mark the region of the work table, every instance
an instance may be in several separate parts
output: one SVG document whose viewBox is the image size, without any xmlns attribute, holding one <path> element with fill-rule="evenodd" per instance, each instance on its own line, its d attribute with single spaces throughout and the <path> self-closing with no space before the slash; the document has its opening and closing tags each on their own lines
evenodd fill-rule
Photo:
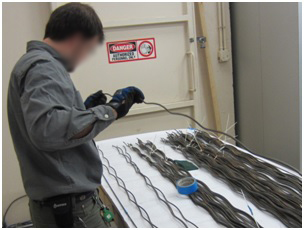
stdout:
<svg viewBox="0 0 304 230">
<path fill-rule="evenodd" d="M 161 142 L 161 138 L 167 137 L 167 133 L 175 130 L 169 130 L 163 131 L 139 134 L 110 139 L 97 142 L 97 146 L 103 151 L 104 155 L 109 161 L 111 165 L 116 171 L 118 176 L 124 181 L 126 186 L 134 195 L 137 201 L 147 212 L 153 223 L 158 227 L 170 228 L 183 227 L 183 225 L 173 217 L 169 210 L 157 197 L 153 190 L 147 186 L 144 180 L 125 159 L 112 145 L 124 147 L 124 142 L 136 145 L 137 138 L 143 141 L 150 140 L 161 150 L 169 157 L 175 160 L 187 160 L 182 154 L 174 150 L 169 146 Z M 165 195 L 167 199 L 178 207 L 186 218 L 200 227 L 205 228 L 218 228 L 223 226 L 215 222 L 208 212 L 201 207 L 197 206 L 185 195 L 181 195 L 169 180 L 165 178 L 154 168 L 141 158 L 133 151 L 128 148 L 126 149 L 143 174 L 149 177 L 155 187 L 159 188 Z M 250 201 L 245 201 L 244 197 L 231 190 L 229 186 L 222 181 L 215 177 L 208 171 L 200 167 L 198 170 L 189 171 L 193 177 L 206 183 L 211 190 L 224 196 L 233 206 L 250 214 L 247 206 L 247 202 L 253 211 L 255 219 L 264 227 L 285 227 L 282 223 L 270 214 L 257 209 Z M 138 228 L 139 227 L 143 228 L 152 227 L 141 216 L 136 206 L 130 202 L 124 190 L 118 186 L 115 178 L 110 175 L 104 167 L 103 174 L 113 189 L 126 210 Z M 134 227 L 103 177 L 102 182 L 103 191 L 107 197 L 111 200 L 113 206 L 125 222 L 128 227 Z M 183 132 L 193 132 L 192 130 L 184 129 Z M 101 157 L 104 164 L 108 166 L 106 161 Z M 188 227 L 193 227 L 189 223 Z"/>
</svg>

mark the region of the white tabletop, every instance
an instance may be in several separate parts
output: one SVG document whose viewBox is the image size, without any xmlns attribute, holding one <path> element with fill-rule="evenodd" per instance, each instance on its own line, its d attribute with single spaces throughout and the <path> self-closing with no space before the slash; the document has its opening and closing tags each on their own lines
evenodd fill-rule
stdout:
<svg viewBox="0 0 304 230">
<path fill-rule="evenodd" d="M 111 146 L 116 145 L 122 147 L 124 142 L 133 144 L 137 143 L 137 137 L 143 141 L 150 140 L 161 150 L 165 152 L 167 156 L 175 160 L 187 160 L 182 154 L 174 150 L 169 146 L 161 142 L 161 138 L 166 137 L 166 132 L 171 132 L 173 130 L 165 131 L 147 133 L 110 139 L 97 142 L 97 144 L 107 158 L 109 159 L 111 166 L 115 168 L 119 177 L 123 179 L 127 187 L 135 196 L 139 205 L 140 205 L 146 210 L 150 217 L 152 222 L 158 227 L 184 227 L 181 223 L 173 217 L 166 205 L 159 200 L 152 189 L 147 186 L 143 178 L 135 172 L 132 166 L 126 162 L 125 158 L 117 152 L 117 150 Z M 165 195 L 168 200 L 178 206 L 186 218 L 200 227 L 207 227 L 211 228 L 224 227 L 214 221 L 207 211 L 201 207 L 197 206 L 186 196 L 179 194 L 173 184 L 134 152 L 128 149 L 132 159 L 143 173 L 150 178 L 154 186 L 160 189 Z M 191 175 L 207 184 L 212 191 L 220 194 L 230 201 L 233 206 L 250 214 L 245 199 L 241 196 L 231 190 L 226 184 L 210 174 L 207 170 L 201 168 L 197 170 L 190 171 Z M 143 228 L 151 226 L 141 217 L 136 206 L 130 202 L 124 190 L 118 186 L 115 179 L 104 168 L 103 172 L 118 197 L 136 225 Z M 285 227 L 282 223 L 270 214 L 259 210 L 251 203 L 247 201 L 252 209 L 256 220 L 259 223 L 264 227 Z M 102 185 L 115 204 L 124 219 L 130 227 L 134 227 L 107 184 L 102 177 Z M 190 130 L 181 130 L 184 132 L 193 132 Z M 189 223 L 188 227 L 193 227 Z M 107 165 L 103 159 L 102 162 Z M 179 216 L 177 212 L 174 213 Z"/>
</svg>

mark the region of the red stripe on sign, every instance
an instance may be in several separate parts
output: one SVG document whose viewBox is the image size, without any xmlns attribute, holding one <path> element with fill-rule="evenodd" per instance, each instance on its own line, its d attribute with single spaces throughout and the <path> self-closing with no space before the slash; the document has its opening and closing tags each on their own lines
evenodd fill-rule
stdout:
<svg viewBox="0 0 304 230">
<path fill-rule="evenodd" d="M 106 43 L 107 47 L 108 59 L 109 64 L 124 62 L 136 61 L 143 60 L 154 59 L 157 57 L 156 54 L 155 38 L 139 38 L 141 39 L 124 40 L 108 42 Z M 133 44 L 135 43 L 136 45 Z"/>
</svg>

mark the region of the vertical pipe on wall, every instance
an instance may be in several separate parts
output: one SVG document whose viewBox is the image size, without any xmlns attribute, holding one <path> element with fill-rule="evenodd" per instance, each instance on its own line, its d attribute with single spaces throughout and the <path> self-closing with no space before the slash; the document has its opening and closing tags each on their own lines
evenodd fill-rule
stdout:
<svg viewBox="0 0 304 230">
<path fill-rule="evenodd" d="M 223 44 L 223 48 L 225 51 L 227 47 L 226 42 L 226 24 L 225 9 L 225 4 L 223 1 L 221 4 L 221 14 L 222 24 L 221 22 L 222 26 L 222 36 Z"/>
<path fill-rule="evenodd" d="M 217 9 L 218 9 L 217 13 L 218 17 L 218 23 L 219 39 L 219 50 L 223 50 L 223 35 L 222 31 L 223 33 L 222 26 L 222 9 L 221 4 L 222 6 L 221 2 L 218 2 L 217 5 Z"/>
<path fill-rule="evenodd" d="M 226 42 L 226 27 L 225 10 L 225 3 L 221 2 L 218 2 L 217 5 L 218 24 L 219 38 L 219 50 L 226 50 L 227 47 Z"/>
</svg>

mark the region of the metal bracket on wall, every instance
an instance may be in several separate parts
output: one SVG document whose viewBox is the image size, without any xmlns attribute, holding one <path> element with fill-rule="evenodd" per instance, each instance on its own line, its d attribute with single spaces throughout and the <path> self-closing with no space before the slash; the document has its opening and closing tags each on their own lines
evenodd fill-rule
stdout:
<svg viewBox="0 0 304 230">
<path fill-rule="evenodd" d="M 200 37 L 197 37 L 197 41 L 200 45 L 200 48 L 205 48 L 206 46 L 206 37 L 202 36 L 198 36 Z"/>
</svg>

